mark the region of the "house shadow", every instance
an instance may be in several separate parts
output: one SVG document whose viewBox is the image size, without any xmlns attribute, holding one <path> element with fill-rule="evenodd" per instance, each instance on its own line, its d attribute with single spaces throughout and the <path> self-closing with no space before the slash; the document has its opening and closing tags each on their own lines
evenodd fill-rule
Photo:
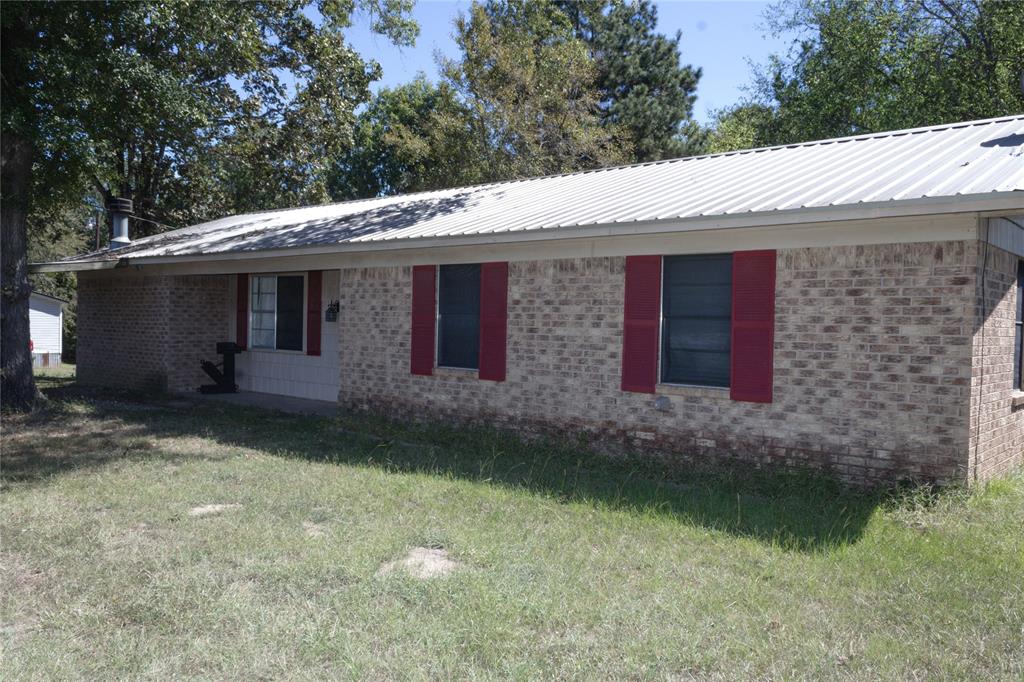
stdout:
<svg viewBox="0 0 1024 682">
<path fill-rule="evenodd" d="M 5 460 L 3 478 L 33 486 L 65 470 L 116 465 L 119 459 L 168 457 L 158 443 L 160 438 L 195 437 L 213 440 L 230 448 L 254 448 L 278 456 L 341 466 L 370 467 L 396 473 L 424 474 L 525 491 L 569 504 L 650 516 L 762 542 L 788 551 L 826 551 L 858 542 L 874 513 L 893 493 L 852 489 L 830 479 L 806 472 L 753 470 L 748 466 L 700 470 L 683 464 L 601 456 L 578 442 L 546 439 L 525 440 L 508 432 L 484 426 L 411 425 L 363 415 L 342 414 L 337 417 L 301 416 L 222 403 L 121 394 L 113 396 L 69 384 L 47 390 L 56 406 L 69 399 L 88 402 L 91 414 L 118 419 L 121 436 L 48 444 L 45 440 L 31 446 L 33 452 Z M 62 420 L 60 411 L 38 419 Z M 215 449 L 200 456 L 220 458 Z M 58 456 L 48 452 L 55 446 L 62 450 Z"/>
</svg>

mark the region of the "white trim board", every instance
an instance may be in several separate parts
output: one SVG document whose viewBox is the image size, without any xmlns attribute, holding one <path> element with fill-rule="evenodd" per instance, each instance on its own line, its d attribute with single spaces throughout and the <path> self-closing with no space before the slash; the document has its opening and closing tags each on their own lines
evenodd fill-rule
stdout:
<svg viewBox="0 0 1024 682">
<path fill-rule="evenodd" d="M 512 231 L 505 230 L 476 234 L 384 240 L 371 240 L 275 249 L 144 256 L 133 256 L 130 251 L 119 260 L 107 260 L 98 265 L 91 261 L 88 266 L 105 269 L 128 265 L 178 264 L 208 261 L 255 260 L 332 254 L 336 255 L 388 251 L 420 250 L 466 246 L 513 245 L 535 242 L 570 241 L 609 238 L 632 239 L 642 235 L 677 235 L 683 233 L 802 225 L 825 229 L 857 222 L 883 219 L 889 221 L 905 218 L 928 218 L 953 215 L 977 215 L 982 212 L 1012 213 L 1024 210 L 1024 192 L 991 192 L 984 194 L 930 197 L 918 199 L 843 206 L 824 206 L 787 210 L 620 223 L 568 226 Z M 86 269 L 85 262 L 33 263 L 32 272 L 66 271 Z"/>
<path fill-rule="evenodd" d="M 723 230 L 524 242 L 358 252 L 343 252 L 258 258 L 149 264 L 139 263 L 109 271 L 107 276 L 228 274 L 233 273 L 274 273 L 287 271 L 322 270 L 426 264 L 538 260 L 656 254 L 715 253 L 726 251 L 765 249 L 783 249 L 836 246 L 978 240 L 978 215 L 969 213 L 947 215 L 850 221 L 835 223 L 739 228 Z"/>
</svg>

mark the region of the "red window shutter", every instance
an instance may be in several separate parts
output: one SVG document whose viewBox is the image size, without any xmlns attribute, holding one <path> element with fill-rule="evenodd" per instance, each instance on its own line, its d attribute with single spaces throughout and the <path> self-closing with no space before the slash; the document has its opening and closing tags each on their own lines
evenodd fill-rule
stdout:
<svg viewBox="0 0 1024 682">
<path fill-rule="evenodd" d="M 306 328 L 307 338 L 306 347 L 308 356 L 319 356 L 321 352 L 322 271 L 308 271 L 307 276 L 307 323 Z"/>
<path fill-rule="evenodd" d="M 770 403 L 773 396 L 773 370 L 776 258 L 775 250 L 736 252 L 733 256 L 732 320 L 731 341 L 731 400 Z"/>
<path fill-rule="evenodd" d="M 504 381 L 506 377 L 508 262 L 481 263 L 480 276 L 480 331 L 479 378 L 494 381 Z"/>
<path fill-rule="evenodd" d="M 436 266 L 432 265 L 413 266 L 412 280 L 411 373 L 419 375 L 431 375 L 434 366 L 436 314 Z"/>
<path fill-rule="evenodd" d="M 622 353 L 622 378 L 621 387 L 623 391 L 653 393 L 657 382 L 659 321 L 660 315 L 662 260 L 660 256 L 630 256 L 626 258 L 625 271 L 624 331 Z"/>
<path fill-rule="evenodd" d="M 236 344 L 243 348 L 247 348 L 248 326 L 249 280 L 248 274 L 242 273 L 237 275 L 236 282 Z"/>
</svg>

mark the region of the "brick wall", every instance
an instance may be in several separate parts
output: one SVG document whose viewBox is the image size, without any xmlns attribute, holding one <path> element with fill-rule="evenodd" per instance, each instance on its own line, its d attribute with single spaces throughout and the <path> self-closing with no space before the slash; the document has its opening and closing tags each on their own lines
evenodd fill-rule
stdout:
<svg viewBox="0 0 1024 682">
<path fill-rule="evenodd" d="M 973 466 L 972 477 L 983 480 L 1008 471 L 1024 462 L 1024 404 L 1014 404 L 1013 372 L 1017 269 L 1020 258 L 999 248 L 989 247 L 986 261 L 984 250 L 979 260 L 979 279 L 973 344 L 970 428 L 970 455 Z M 984 270 L 984 288 L 980 284 Z"/>
<path fill-rule="evenodd" d="M 227 339 L 227 276 L 130 276 L 100 272 L 83 272 L 78 277 L 78 334 L 77 377 L 82 383 L 109 386 L 163 390 L 194 390 L 207 379 L 199 366 L 200 359 L 215 359 L 215 342 Z"/>
<path fill-rule="evenodd" d="M 228 276 L 176 276 L 169 277 L 168 300 L 169 319 L 166 345 L 169 389 L 174 390 L 194 391 L 201 385 L 213 382 L 201 369 L 200 362 L 205 359 L 218 363 L 222 357 L 216 354 L 216 343 L 234 339 L 228 335 L 228 323 L 232 310 L 226 309 L 224 303 L 228 296 Z"/>
<path fill-rule="evenodd" d="M 412 376 L 409 371 L 411 267 L 342 269 L 340 292 L 341 403 L 346 406 L 402 414 L 459 419 L 473 418 L 527 430 L 574 431 L 656 456 L 702 461 L 724 457 L 757 463 L 796 463 L 825 469 L 847 480 L 867 482 L 908 477 L 963 481 L 967 476 L 968 419 L 971 378 L 976 242 L 792 249 L 778 252 L 778 273 L 774 400 L 771 404 L 735 403 L 723 389 L 659 387 L 670 404 L 658 410 L 654 396 L 619 391 L 624 259 L 619 257 L 510 262 L 509 293 L 508 378 L 502 383 L 479 381 L 473 372 L 439 369 L 434 376 Z"/>
<path fill-rule="evenodd" d="M 978 284 L 985 251 L 974 241 L 793 249 L 778 252 L 774 401 L 769 404 L 735 402 L 721 389 L 659 386 L 657 396 L 620 391 L 624 258 L 611 257 L 511 262 L 509 272 L 508 378 L 500 383 L 477 380 L 475 372 L 438 369 L 433 377 L 412 376 L 409 371 L 411 267 L 378 267 L 341 269 L 339 331 L 340 401 L 345 406 L 432 418 L 481 420 L 526 431 L 579 432 L 612 452 L 628 449 L 654 457 L 701 462 L 730 458 L 760 465 L 781 463 L 815 466 L 857 483 L 915 477 L 945 481 L 985 479 L 1021 463 L 1024 443 L 1024 409 L 1013 406 L 1011 379 L 1016 257 L 994 247 L 989 250 L 984 302 Z M 232 310 L 228 276 L 147 276 L 94 272 L 79 275 L 79 379 L 84 383 L 191 391 L 206 380 L 198 360 L 212 356 L 215 342 L 229 338 Z"/>
</svg>

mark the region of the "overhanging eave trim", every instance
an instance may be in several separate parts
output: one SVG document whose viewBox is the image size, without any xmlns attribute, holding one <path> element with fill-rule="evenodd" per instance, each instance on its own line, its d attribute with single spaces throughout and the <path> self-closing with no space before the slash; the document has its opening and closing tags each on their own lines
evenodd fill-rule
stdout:
<svg viewBox="0 0 1024 682">
<path fill-rule="evenodd" d="M 86 261 L 63 261 L 34 263 L 29 265 L 29 273 L 35 273 L 72 272 L 102 270 L 112 269 L 124 266 L 128 264 L 124 262 L 125 258 L 120 260 Z"/>
<path fill-rule="evenodd" d="M 856 220 L 964 213 L 994 212 L 1024 209 L 1024 191 L 934 197 L 843 206 L 823 206 L 780 211 L 680 218 L 668 218 L 646 221 L 568 226 L 512 231 L 497 231 L 480 234 L 388 239 L 281 248 L 131 257 L 127 255 L 113 264 L 99 267 L 69 267 L 73 263 L 36 264 L 55 268 L 32 270 L 46 272 L 97 269 L 129 265 L 136 266 L 182 264 L 194 262 L 258 260 L 281 257 L 307 256 L 482 245 L 584 238 L 622 237 L 750 227 L 798 225 L 808 223 L 835 223 Z"/>
</svg>

